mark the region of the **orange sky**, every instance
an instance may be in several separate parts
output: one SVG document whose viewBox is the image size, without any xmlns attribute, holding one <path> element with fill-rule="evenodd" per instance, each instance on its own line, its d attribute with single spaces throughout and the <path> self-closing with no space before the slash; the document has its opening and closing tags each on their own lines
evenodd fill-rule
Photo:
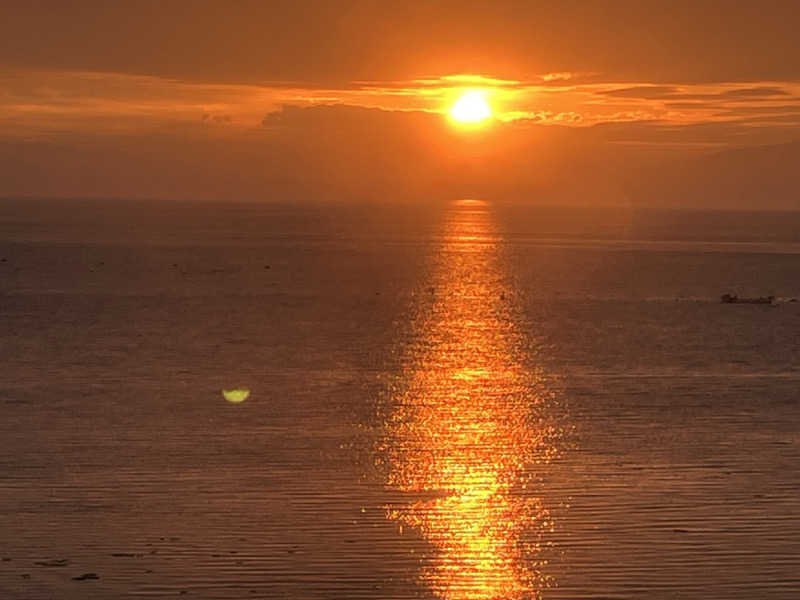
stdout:
<svg viewBox="0 0 800 600">
<path fill-rule="evenodd" d="M 195 197 L 201 195 L 225 196 L 225 187 L 254 200 L 277 192 L 364 198 L 403 182 L 405 195 L 475 193 L 574 200 L 584 192 L 572 179 L 579 172 L 603 202 L 630 202 L 655 170 L 708 171 L 685 161 L 719 160 L 717 154 L 789 143 L 779 154 L 796 153 L 800 130 L 800 49 L 795 32 L 800 24 L 793 2 L 763 2 L 745 7 L 726 2 L 498 2 L 369 3 L 217 1 L 113 3 L 85 0 L 70 6 L 54 0 L 15 5 L 0 23 L 0 158 L 1 194 Z M 480 133 L 457 131 L 441 117 L 462 88 L 485 88 L 498 121 Z M 791 186 L 781 189 L 781 206 L 796 197 Z M 105 161 L 102 175 L 90 167 L 100 156 Z M 612 178 L 609 169 L 626 171 Z"/>
</svg>

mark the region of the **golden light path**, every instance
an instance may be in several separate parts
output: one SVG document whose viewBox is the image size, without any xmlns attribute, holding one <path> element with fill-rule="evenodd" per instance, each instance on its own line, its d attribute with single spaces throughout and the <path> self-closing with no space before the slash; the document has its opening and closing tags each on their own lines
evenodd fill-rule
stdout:
<svg viewBox="0 0 800 600">
<path fill-rule="evenodd" d="M 506 288 L 499 262 L 497 242 L 488 207 L 479 202 L 459 202 L 447 219 L 445 235 L 433 272 L 432 300 L 417 321 L 418 340 L 408 359 L 407 370 L 393 400 L 393 410 L 387 421 L 384 445 L 388 484 L 410 500 L 388 507 L 388 517 L 417 530 L 432 547 L 432 554 L 421 568 L 420 579 L 439 598 L 450 600 L 537 598 L 547 583 L 539 550 L 552 526 L 549 513 L 535 493 L 534 468 L 553 457 L 553 430 L 543 424 L 546 403 L 536 391 L 542 383 L 521 361 L 523 339 L 518 330 L 510 290 Z"/>
</svg>

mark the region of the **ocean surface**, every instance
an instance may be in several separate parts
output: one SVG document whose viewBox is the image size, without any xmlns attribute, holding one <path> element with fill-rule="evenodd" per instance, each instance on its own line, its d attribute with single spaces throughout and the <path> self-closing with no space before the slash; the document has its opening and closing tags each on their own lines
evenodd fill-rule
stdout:
<svg viewBox="0 0 800 600">
<path fill-rule="evenodd" d="M 475 200 L 387 207 L 20 200 L 1 200 L 0 222 L 0 598 L 33 600 L 138 597 L 336 599 L 794 599 L 800 597 L 800 344 L 800 285 L 800 214 L 504 206 Z M 722 293 L 778 297 L 775 305 L 721 305 Z M 220 392 L 236 387 L 251 390 L 245 402 L 229 403 Z"/>
</svg>

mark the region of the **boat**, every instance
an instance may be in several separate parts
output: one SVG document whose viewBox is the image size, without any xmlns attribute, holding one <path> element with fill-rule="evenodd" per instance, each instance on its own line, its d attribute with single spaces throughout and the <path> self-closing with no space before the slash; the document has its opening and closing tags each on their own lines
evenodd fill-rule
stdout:
<svg viewBox="0 0 800 600">
<path fill-rule="evenodd" d="M 721 303 L 726 304 L 765 304 L 770 305 L 775 303 L 775 296 L 744 298 L 740 298 L 736 295 L 728 294 L 723 294 L 720 298 Z"/>
</svg>

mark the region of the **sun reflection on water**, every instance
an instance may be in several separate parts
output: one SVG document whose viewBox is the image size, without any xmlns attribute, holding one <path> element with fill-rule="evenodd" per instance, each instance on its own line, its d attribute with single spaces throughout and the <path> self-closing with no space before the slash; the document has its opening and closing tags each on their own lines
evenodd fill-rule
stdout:
<svg viewBox="0 0 800 600">
<path fill-rule="evenodd" d="M 437 596 L 447 600 L 536 598 L 549 583 L 540 551 L 552 526 L 550 514 L 536 493 L 535 466 L 545 464 L 554 454 L 555 430 L 547 424 L 542 380 L 524 359 L 524 346 L 512 294 L 504 280 L 490 208 L 478 201 L 456 203 L 449 215 L 433 275 L 434 300 L 421 313 L 416 324 L 417 340 L 408 358 L 406 370 L 394 396 L 382 449 L 387 465 L 387 484 L 409 500 L 388 506 L 388 517 L 419 532 L 433 550 L 421 568 L 420 579 Z"/>
</svg>

